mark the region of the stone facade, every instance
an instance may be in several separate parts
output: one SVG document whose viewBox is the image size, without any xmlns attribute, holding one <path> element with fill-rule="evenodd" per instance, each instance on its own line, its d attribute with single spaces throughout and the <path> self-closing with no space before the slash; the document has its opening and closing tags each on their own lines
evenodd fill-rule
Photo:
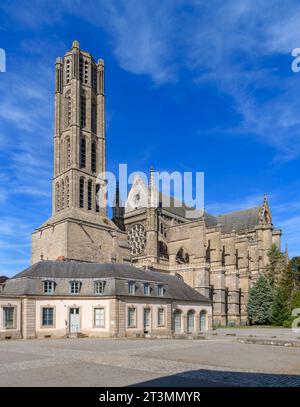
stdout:
<svg viewBox="0 0 300 407">
<path fill-rule="evenodd" d="M 176 277 L 157 272 L 140 270 L 130 266 L 119 264 L 103 264 L 68 261 L 40 261 L 8 281 L 0 297 L 0 339 L 30 338 L 57 338 L 82 335 L 93 337 L 172 337 L 178 335 L 197 336 L 212 329 L 212 305 L 210 301 Z M 175 327 L 175 312 L 177 314 Z"/>
<path fill-rule="evenodd" d="M 152 180 L 148 186 L 142 185 L 143 181 L 137 178 L 132 187 L 125 205 L 123 219 L 124 230 L 128 233 L 131 250 L 132 263 L 137 267 L 159 271 L 182 276 L 185 282 L 190 285 L 213 301 L 213 316 L 215 325 L 235 325 L 247 323 L 246 303 L 249 290 L 251 286 L 257 279 L 258 275 L 264 271 L 268 261 L 267 252 L 274 243 L 280 248 L 281 231 L 273 227 L 271 214 L 266 195 L 261 206 L 218 216 L 214 216 L 204 212 L 202 217 L 191 220 L 186 215 L 186 211 L 191 209 L 171 199 L 169 206 L 163 206 L 162 201 L 162 194 L 155 192 L 159 198 L 158 206 L 154 208 L 149 203 L 149 199 L 154 193 L 151 189 L 156 187 Z M 131 235 L 136 236 L 132 242 Z M 150 180 L 154 176 L 150 174 Z"/>
<path fill-rule="evenodd" d="M 190 220 L 186 214 L 188 208 L 171 197 L 168 206 L 161 203 L 162 195 L 156 189 L 152 174 L 149 185 L 145 185 L 141 179 L 136 178 L 124 207 L 120 202 L 118 187 L 112 221 L 107 216 L 104 190 L 106 165 L 105 150 L 105 119 L 104 60 L 95 61 L 91 54 L 80 49 L 78 42 L 74 41 L 70 51 L 56 61 L 54 159 L 52 216 L 32 234 L 32 265 L 41 260 L 64 259 L 70 261 L 130 263 L 141 269 L 155 270 L 180 277 L 189 285 L 213 301 L 213 319 L 215 324 L 228 325 L 247 323 L 246 306 L 249 289 L 260 273 L 264 271 L 267 263 L 267 253 L 273 243 L 280 247 L 281 231 L 274 228 L 267 198 L 257 207 L 218 216 L 214 216 L 204 212 L 203 216 Z M 124 317 L 120 310 L 125 305 L 112 306 L 112 321 L 119 324 Z"/>
<path fill-rule="evenodd" d="M 55 69 L 55 123 L 54 146 L 54 165 L 52 211 L 52 216 L 32 234 L 32 263 L 45 259 L 54 260 L 62 257 L 66 259 L 99 262 L 126 262 L 130 261 L 126 234 L 117 227 L 106 215 L 105 194 L 101 194 L 105 185 L 105 105 L 104 82 L 104 61 L 100 60 L 96 63 L 90 54 L 80 49 L 78 42 L 74 41 L 71 50 L 67 52 L 63 58 L 57 58 Z"/>
</svg>

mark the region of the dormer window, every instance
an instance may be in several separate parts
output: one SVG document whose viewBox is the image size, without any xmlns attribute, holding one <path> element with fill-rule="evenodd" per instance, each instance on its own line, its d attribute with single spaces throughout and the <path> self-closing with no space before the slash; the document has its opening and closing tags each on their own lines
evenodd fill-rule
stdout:
<svg viewBox="0 0 300 407">
<path fill-rule="evenodd" d="M 162 285 L 158 285 L 158 296 L 162 297 L 163 295 L 164 297 L 164 286 Z"/>
<path fill-rule="evenodd" d="M 129 281 L 128 284 L 128 293 L 133 295 L 134 293 L 135 295 L 135 287 L 136 289 L 135 284 L 135 282 L 133 281 Z"/>
<path fill-rule="evenodd" d="M 44 281 L 44 290 L 43 290 L 45 294 L 50 294 L 54 293 L 55 284 L 54 281 Z"/>
<path fill-rule="evenodd" d="M 71 294 L 76 294 L 80 293 L 81 283 L 78 281 L 72 281 L 69 283 L 70 293 Z"/>
<path fill-rule="evenodd" d="M 104 281 L 96 281 L 94 284 L 94 293 L 97 294 L 102 294 L 104 293 L 104 289 L 105 283 Z"/>
<path fill-rule="evenodd" d="M 144 283 L 144 295 L 150 295 L 150 284 L 148 283 Z"/>
</svg>

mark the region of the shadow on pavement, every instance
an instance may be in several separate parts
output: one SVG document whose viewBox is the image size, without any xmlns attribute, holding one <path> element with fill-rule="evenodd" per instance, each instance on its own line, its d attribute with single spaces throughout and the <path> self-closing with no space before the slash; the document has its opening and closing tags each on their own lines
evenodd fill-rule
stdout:
<svg viewBox="0 0 300 407">
<path fill-rule="evenodd" d="M 300 375 L 276 374 L 266 373 L 244 372 L 222 371 L 205 370 L 201 370 L 189 371 L 162 377 L 134 384 L 133 387 L 139 387 L 143 386 L 148 387 L 153 387 L 157 386 L 166 387 L 225 387 L 230 386 L 253 387 L 300 387 Z"/>
</svg>

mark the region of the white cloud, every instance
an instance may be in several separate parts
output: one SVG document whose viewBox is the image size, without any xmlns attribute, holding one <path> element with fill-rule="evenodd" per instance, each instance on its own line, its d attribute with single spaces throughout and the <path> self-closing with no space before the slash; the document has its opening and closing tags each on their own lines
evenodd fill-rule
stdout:
<svg viewBox="0 0 300 407">
<path fill-rule="evenodd" d="M 298 83 L 300 79 L 294 73 L 287 77 L 288 66 L 284 68 L 280 67 L 276 58 L 280 55 L 286 56 L 286 64 L 290 65 L 292 49 L 300 45 L 300 30 L 298 22 L 300 18 L 300 6 L 296 0 L 273 0 L 271 8 L 269 0 L 241 0 L 237 1 L 209 0 L 164 0 L 123 0 L 99 1 L 87 0 L 83 3 L 78 0 L 63 0 L 55 4 L 35 2 L 28 13 L 26 1 L 23 6 L 5 5 L 5 10 L 18 21 L 31 27 L 44 23 L 55 24 L 67 12 L 74 14 L 90 23 L 107 31 L 111 42 L 113 52 L 121 67 L 135 74 L 148 75 L 156 85 L 181 80 L 181 72 L 188 69 L 190 78 L 201 87 L 203 83 L 212 83 L 221 91 L 230 96 L 236 111 L 241 117 L 240 123 L 233 128 L 222 129 L 223 133 L 230 132 L 238 134 L 242 133 L 255 136 L 259 141 L 273 146 L 278 152 L 276 161 L 294 159 L 300 153 L 300 138 L 298 106 Z M 12 115 L 11 105 L 7 113 L 12 119 L 26 127 L 31 124 L 21 110 L 15 109 Z M 40 46 L 28 43 L 22 44 L 23 49 L 27 49 L 32 53 Z M 282 72 L 285 68 L 285 79 L 282 80 Z"/>
<path fill-rule="evenodd" d="M 298 105 L 298 83 L 300 79 L 291 73 L 291 77 L 282 81 L 280 76 L 282 72 L 275 58 L 279 55 L 290 55 L 292 49 L 300 44 L 300 30 L 298 22 L 300 17 L 300 8 L 295 0 L 284 2 L 274 0 L 270 8 L 270 0 L 245 0 L 225 2 L 221 0 L 201 1 L 196 0 L 174 1 L 150 1 L 136 0 L 97 2 L 87 0 L 84 5 L 77 1 L 65 0 L 63 3 L 69 11 L 106 30 L 110 36 L 114 54 L 123 68 L 133 73 L 148 75 L 158 84 L 180 80 L 180 71 L 188 69 L 194 80 L 200 86 L 204 83 L 213 83 L 223 92 L 231 96 L 237 113 L 241 116 L 241 123 L 232 129 L 224 129 L 231 132 L 252 134 L 257 137 L 260 141 L 271 145 L 279 151 L 275 160 L 289 160 L 296 157 L 300 150 L 300 139 Z M 266 90 L 272 91 L 272 97 L 266 97 Z"/>
</svg>

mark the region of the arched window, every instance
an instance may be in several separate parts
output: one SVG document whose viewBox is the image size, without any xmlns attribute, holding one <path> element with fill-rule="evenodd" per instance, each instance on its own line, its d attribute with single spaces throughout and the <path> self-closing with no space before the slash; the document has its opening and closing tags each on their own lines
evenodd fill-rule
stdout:
<svg viewBox="0 0 300 407">
<path fill-rule="evenodd" d="M 94 90 L 96 90 L 97 84 L 97 71 L 94 65 L 92 65 L 92 86 Z"/>
<path fill-rule="evenodd" d="M 206 262 L 209 263 L 211 262 L 211 246 L 210 241 L 209 239 L 207 243 L 206 254 Z"/>
<path fill-rule="evenodd" d="M 60 191 L 59 182 L 57 182 L 56 185 L 56 211 L 59 211 L 60 209 Z"/>
<path fill-rule="evenodd" d="M 84 208 L 84 182 L 85 184 L 84 179 L 84 177 L 81 177 L 80 180 L 79 197 L 79 204 L 80 208 Z"/>
<path fill-rule="evenodd" d="M 187 331 L 188 333 L 192 333 L 194 331 L 195 325 L 195 312 L 193 310 L 189 310 L 187 314 Z"/>
<path fill-rule="evenodd" d="M 88 210 L 91 210 L 92 208 L 92 180 L 89 180 L 88 183 Z"/>
<path fill-rule="evenodd" d="M 205 332 L 207 329 L 207 312 L 205 311 L 201 311 L 200 313 L 199 320 L 199 324 L 200 324 L 199 328 L 201 332 Z"/>
<path fill-rule="evenodd" d="M 81 83 L 83 80 L 83 58 L 80 58 L 79 63 L 79 77 Z"/>
<path fill-rule="evenodd" d="M 86 125 L 86 99 L 85 95 L 81 95 L 80 113 L 80 120 L 81 128 L 84 128 Z"/>
<path fill-rule="evenodd" d="M 169 258 L 168 249 L 167 245 L 163 242 L 161 241 L 158 242 L 159 248 L 159 256 L 162 257 L 167 258 L 165 259 Z"/>
<path fill-rule="evenodd" d="M 65 201 L 66 203 L 65 207 L 68 208 L 69 208 L 70 204 L 70 196 L 69 183 L 69 179 L 70 178 L 66 177 L 65 182 L 65 188 L 66 192 L 65 193 L 66 197 Z"/>
<path fill-rule="evenodd" d="M 61 209 L 63 210 L 65 207 L 65 189 L 64 180 L 61 180 Z"/>
<path fill-rule="evenodd" d="M 96 150 L 97 146 L 95 141 L 93 141 L 91 147 L 91 168 L 92 172 L 96 172 Z"/>
<path fill-rule="evenodd" d="M 67 126 L 69 127 L 71 125 L 71 121 L 72 107 L 71 96 L 68 96 L 67 99 Z"/>
<path fill-rule="evenodd" d="M 68 84 L 70 81 L 70 76 L 71 62 L 68 58 L 66 61 L 66 83 Z"/>
<path fill-rule="evenodd" d="M 179 264 L 184 264 L 189 263 L 189 256 L 185 249 L 181 247 L 177 253 L 176 258 L 176 262 Z"/>
<path fill-rule="evenodd" d="M 96 184 L 95 191 L 95 200 L 96 200 L 95 204 L 96 208 L 96 212 L 99 212 L 100 210 L 98 202 L 98 194 L 100 189 L 100 185 L 98 184 Z"/>
<path fill-rule="evenodd" d="M 86 141 L 84 137 L 81 138 L 80 147 L 80 167 L 82 168 L 86 167 Z"/>
<path fill-rule="evenodd" d="M 65 144 L 65 159 L 66 167 L 69 167 L 71 164 L 71 146 L 70 137 L 67 137 Z"/>
<path fill-rule="evenodd" d="M 71 120 L 72 104 L 71 99 L 70 92 L 68 92 L 64 100 L 64 108 L 65 124 L 65 128 L 69 127 L 71 124 Z"/>
<path fill-rule="evenodd" d="M 182 331 L 182 311 L 180 310 L 175 310 L 173 314 L 173 328 L 175 333 L 181 333 Z"/>
<path fill-rule="evenodd" d="M 96 106 L 96 102 L 94 101 L 92 102 L 91 115 L 91 126 L 92 132 L 96 133 L 97 131 L 97 117 Z"/>
<path fill-rule="evenodd" d="M 88 84 L 88 62 L 86 59 L 84 62 L 84 83 L 87 84 Z"/>
</svg>

